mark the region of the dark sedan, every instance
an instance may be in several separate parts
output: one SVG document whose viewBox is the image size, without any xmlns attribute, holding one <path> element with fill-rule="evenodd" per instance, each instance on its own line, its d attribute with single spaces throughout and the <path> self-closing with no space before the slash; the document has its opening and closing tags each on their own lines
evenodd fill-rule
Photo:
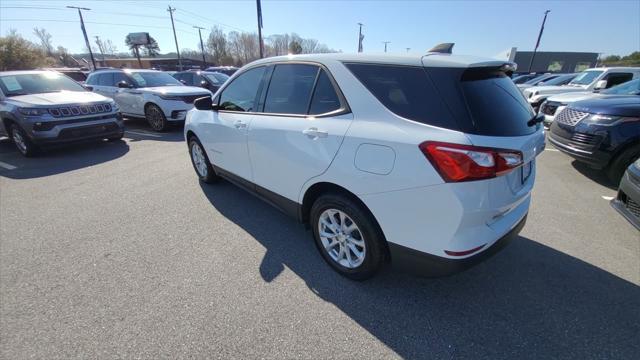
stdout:
<svg viewBox="0 0 640 360">
<path fill-rule="evenodd" d="M 225 74 L 217 72 L 201 71 L 184 71 L 182 72 L 175 72 L 172 76 L 184 84 L 189 86 L 193 86 L 202 87 L 207 89 L 214 93 L 219 89 L 221 85 L 225 83 L 229 78 L 229 76 Z"/>
<path fill-rule="evenodd" d="M 617 185 L 627 167 L 640 156 L 640 96 L 636 95 L 616 96 L 574 102 L 557 114 L 550 130 L 549 140 L 556 148 L 580 161 L 588 164 L 593 168 L 605 170 L 610 180 Z"/>
</svg>

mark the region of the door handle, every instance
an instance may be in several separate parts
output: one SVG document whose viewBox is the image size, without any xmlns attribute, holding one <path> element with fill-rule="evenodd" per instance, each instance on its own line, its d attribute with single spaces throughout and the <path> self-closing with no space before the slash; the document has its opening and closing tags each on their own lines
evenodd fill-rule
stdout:
<svg viewBox="0 0 640 360">
<path fill-rule="evenodd" d="M 247 124 L 239 120 L 235 122 L 234 125 L 237 129 L 243 129 L 247 127 Z"/>
<path fill-rule="evenodd" d="M 317 128 L 313 127 L 312 128 L 306 129 L 302 131 L 303 134 L 308 136 L 310 138 L 325 138 L 328 136 L 328 132 L 319 130 Z"/>
</svg>

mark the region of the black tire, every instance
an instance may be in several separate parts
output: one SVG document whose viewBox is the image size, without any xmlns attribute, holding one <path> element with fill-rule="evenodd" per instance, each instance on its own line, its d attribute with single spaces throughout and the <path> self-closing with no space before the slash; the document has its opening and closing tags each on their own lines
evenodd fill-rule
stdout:
<svg viewBox="0 0 640 360">
<path fill-rule="evenodd" d="M 39 148 L 34 144 L 22 129 L 16 124 L 11 124 L 9 128 L 9 134 L 17 149 L 23 156 L 28 157 L 33 157 L 39 152 Z"/>
<path fill-rule="evenodd" d="M 609 165 L 606 170 L 607 176 L 614 186 L 618 186 L 628 166 L 632 164 L 634 161 L 640 157 L 640 145 L 636 145 L 624 151 L 620 154 L 615 157 Z"/>
<path fill-rule="evenodd" d="M 122 140 L 123 136 L 124 136 L 124 132 L 118 135 L 106 139 L 110 142 L 114 142 L 117 141 Z"/>
<path fill-rule="evenodd" d="M 162 132 L 168 130 L 169 124 L 163 111 L 157 105 L 153 104 L 148 104 L 145 109 L 145 117 L 147 121 L 153 130 L 158 132 Z"/>
<path fill-rule="evenodd" d="M 213 183 L 218 182 L 220 178 L 216 173 L 208 157 L 204 148 L 200 142 L 195 136 L 191 136 L 188 142 L 190 158 L 195 171 L 200 181 L 207 183 Z M 204 159 L 204 165 L 206 165 L 206 170 L 206 174 L 203 174 L 203 171 L 205 171 L 204 167 L 199 169 L 199 165 L 196 161 L 194 157 L 194 152 L 197 152 L 196 148 L 199 148 L 201 152 Z"/>
<path fill-rule="evenodd" d="M 316 245 L 321 255 L 330 266 L 340 274 L 350 279 L 361 281 L 370 278 L 383 266 L 385 258 L 385 241 L 384 236 L 372 215 L 358 203 L 346 196 L 338 194 L 327 194 L 319 197 L 312 206 L 310 213 L 310 225 L 312 229 Z M 323 244 L 323 241 L 320 235 L 320 227 L 321 215 L 326 211 L 331 209 L 338 210 L 346 214 L 351 221 L 357 226 L 360 236 L 356 233 L 350 233 L 361 241 L 364 240 L 365 247 L 364 252 L 364 260 L 358 265 L 351 268 L 344 266 L 334 259 L 330 253 Z M 348 218 L 345 222 L 349 226 L 351 223 Z M 349 257 L 356 254 L 354 252 L 350 252 Z"/>
</svg>

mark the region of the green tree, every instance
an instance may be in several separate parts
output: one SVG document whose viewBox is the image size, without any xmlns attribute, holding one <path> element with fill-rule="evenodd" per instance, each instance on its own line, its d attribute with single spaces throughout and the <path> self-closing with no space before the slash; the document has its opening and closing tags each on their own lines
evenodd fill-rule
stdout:
<svg viewBox="0 0 640 360">
<path fill-rule="evenodd" d="M 14 30 L 10 30 L 7 36 L 0 38 L 0 71 L 33 69 L 39 67 L 50 66 L 54 64 L 51 58 L 47 58 L 39 46 L 23 38 Z"/>
</svg>

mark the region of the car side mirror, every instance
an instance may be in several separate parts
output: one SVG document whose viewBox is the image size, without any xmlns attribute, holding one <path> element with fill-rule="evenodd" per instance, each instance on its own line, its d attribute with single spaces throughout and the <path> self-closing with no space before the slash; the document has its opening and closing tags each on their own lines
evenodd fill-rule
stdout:
<svg viewBox="0 0 640 360">
<path fill-rule="evenodd" d="M 594 90 L 598 90 L 605 89 L 607 85 L 607 80 L 599 80 L 596 84 L 594 88 Z"/>
<path fill-rule="evenodd" d="M 89 91 L 93 91 L 94 89 L 92 86 L 88 85 L 83 85 L 84 88 Z"/>
<path fill-rule="evenodd" d="M 216 111 L 220 109 L 219 105 L 217 104 L 213 104 L 213 101 L 211 96 L 207 96 L 205 97 L 199 98 L 194 101 L 194 106 L 197 110 L 206 111 Z"/>
<path fill-rule="evenodd" d="M 178 80 L 183 84 L 186 85 L 186 81 L 181 79 L 182 80 Z"/>
<path fill-rule="evenodd" d="M 209 85 L 207 81 L 204 80 L 200 82 L 200 86 L 204 88 L 209 88 Z"/>
<path fill-rule="evenodd" d="M 118 82 L 117 86 L 120 88 L 131 88 L 130 84 L 127 82 L 123 80 L 123 81 Z"/>
</svg>

